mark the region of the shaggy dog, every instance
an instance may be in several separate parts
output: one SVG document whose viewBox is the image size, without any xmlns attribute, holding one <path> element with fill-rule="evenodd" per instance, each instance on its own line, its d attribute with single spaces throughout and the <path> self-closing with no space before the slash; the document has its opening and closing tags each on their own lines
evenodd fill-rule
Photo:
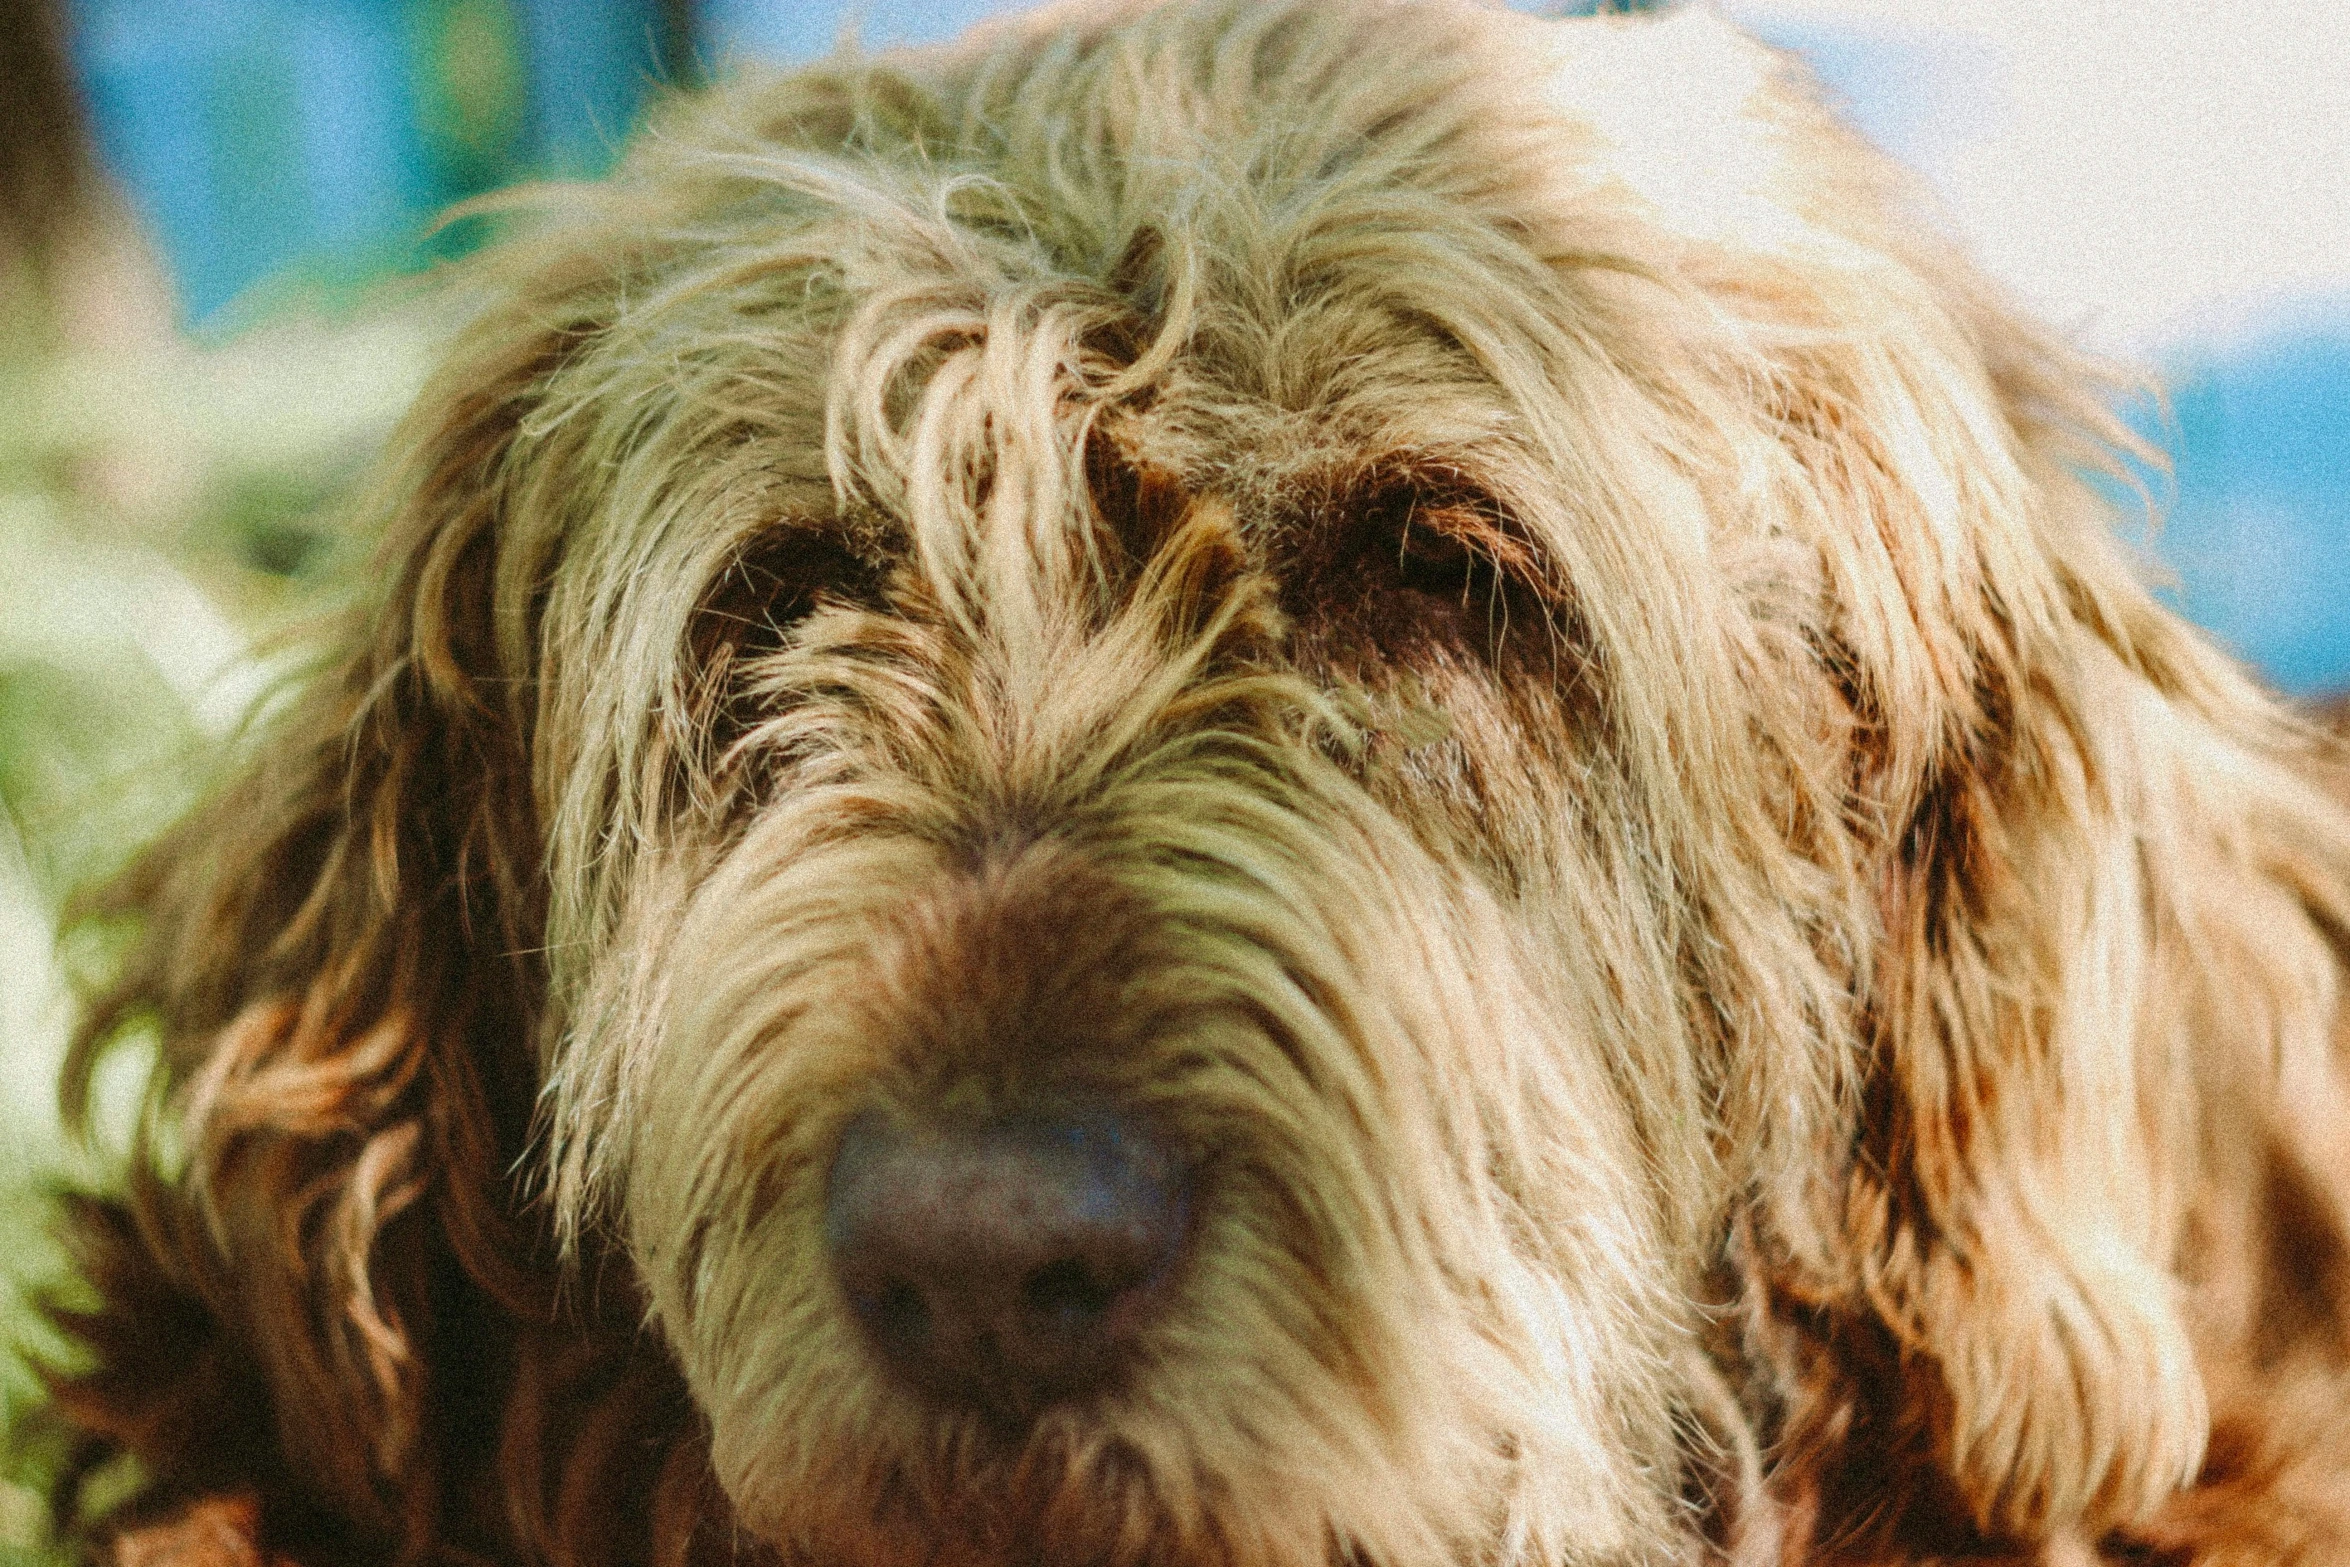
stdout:
<svg viewBox="0 0 2350 1567">
<path fill-rule="evenodd" d="M 1707 19 L 1549 21 L 1444 3 L 1197 3 L 1054 12 L 947 47 L 745 82 L 673 110 L 607 184 L 571 192 L 472 275 L 483 300 L 374 490 L 379 576 L 213 797 L 95 906 L 136 922 L 68 1074 L 74 1104 L 110 1045 L 151 1039 L 160 1061 L 129 1189 L 69 1211 L 90 1296 L 59 1309 L 86 1356 L 54 1382 L 69 1516 L 127 1561 L 687 1563 L 744 1557 L 804 1567 L 1523 1567 L 2013 1559 L 2266 1566 L 2350 1562 L 2350 1106 L 2342 1060 L 2350 837 L 2324 745 L 2148 595 L 2087 473 L 2127 448 L 2096 369 L 2016 316 L 1790 64 Z"/>
</svg>

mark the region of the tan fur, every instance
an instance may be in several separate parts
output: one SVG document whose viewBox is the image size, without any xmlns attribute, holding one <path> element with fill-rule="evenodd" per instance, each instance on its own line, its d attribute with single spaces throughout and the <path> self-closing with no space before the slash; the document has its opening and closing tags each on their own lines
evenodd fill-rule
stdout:
<svg viewBox="0 0 2350 1567">
<path fill-rule="evenodd" d="M 1048 11 L 948 48 L 747 81 L 673 109 L 607 184 L 549 195 L 542 226 L 473 269 L 482 307 L 385 468 L 383 572 L 215 799 L 95 906 L 144 921 L 73 1068 L 152 1026 L 163 1043 L 147 1146 L 127 1201 L 77 1203 L 73 1225 L 101 1305 L 66 1317 L 97 1358 L 56 1393 L 86 1461 L 129 1450 L 147 1467 L 124 1548 L 202 1537 L 252 1496 L 254 1548 L 308 1562 L 439 1559 L 1283 1567 L 2018 1560 L 2259 1564 L 2350 1563 L 2343 964 L 2350 925 L 2350 817 L 2321 784 L 2322 744 L 2150 597 L 2083 475 L 2128 450 L 2102 371 L 2025 322 L 1940 239 L 1906 182 L 1833 121 L 1798 70 L 1704 17 L 1553 23 L 1442 3 L 1224 4 Z M 1197 1170 L 1202 1207 L 1179 1288 L 1124 1384 L 1012 1436 L 898 1390 L 851 1332 L 820 1248 L 823 1172 L 849 1118 L 1081 1090 L 1136 1108 Z"/>
</svg>

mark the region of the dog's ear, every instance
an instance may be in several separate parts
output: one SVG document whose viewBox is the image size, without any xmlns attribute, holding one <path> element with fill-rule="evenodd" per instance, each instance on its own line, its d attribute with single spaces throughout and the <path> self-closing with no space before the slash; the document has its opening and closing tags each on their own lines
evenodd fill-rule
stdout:
<svg viewBox="0 0 2350 1567">
<path fill-rule="evenodd" d="M 2172 1011 L 2183 1003 L 2161 965 L 2177 938 L 2156 834 L 2195 831 L 2179 814 L 2177 740 L 2210 712 L 2258 701 L 2155 610 L 2075 464 L 2111 435 L 2090 368 L 2048 345 L 2002 308 L 1941 293 L 1966 349 L 1941 363 L 1879 337 L 1874 385 L 1857 361 L 1828 374 L 1825 393 L 1795 416 L 1821 492 L 1877 571 L 1849 562 L 1824 647 L 1852 709 L 1852 797 L 1880 922 L 1856 1011 L 1858 1119 L 1834 1211 L 1815 1230 L 1841 1239 L 1835 1302 L 1813 1299 L 1811 1325 L 1838 1365 L 1807 1415 L 1840 1476 L 1833 1514 L 2032 1540 L 2082 1528 L 2092 1538 L 2150 1512 L 2198 1471 L 2207 1413 L 2174 1267 L 2185 1217 L 2195 1089 Z"/>
<path fill-rule="evenodd" d="M 1798 162 L 1843 186 L 1812 193 L 1806 251 L 1750 258 L 1739 298 L 1775 449 L 1793 462 L 1785 518 L 1821 564 L 1820 620 L 1807 633 L 1851 750 L 1847 813 L 1875 891 L 1879 926 L 1858 985 L 1858 1116 L 1831 1204 L 1801 1228 L 1840 1239 L 1823 1272 L 1787 1291 L 1801 1341 L 1790 1462 L 1816 1465 L 1831 1513 L 1899 1525 L 1905 1508 L 2004 1539 L 2102 1532 L 2146 1517 L 2199 1470 L 2209 1423 L 2181 1273 L 2212 1107 L 2290 1075 L 2329 1086 L 2337 955 L 2350 863 L 2336 820 L 2300 777 L 2308 743 L 2249 680 L 2153 599 L 2109 501 L 2144 452 L 2112 410 L 2127 384 L 2044 333 L 1885 198 L 1897 186 L 1872 153 L 1799 106 L 1781 111 L 1781 133 L 1812 137 Z"/>
<path fill-rule="evenodd" d="M 89 924 L 128 927 L 128 948 L 87 1011 L 63 1084 L 68 1118 L 86 1124 L 99 1060 L 122 1046 L 159 1050 L 126 1195 L 74 1204 L 65 1229 L 100 1303 L 60 1314 L 93 1363 L 54 1385 L 66 1418 L 138 1459 L 160 1498 L 276 1472 L 288 1496 L 415 1546 L 435 1525 L 437 1444 L 455 1437 L 433 1411 L 482 1398 L 508 1352 L 492 1322 L 545 1320 L 553 1291 L 510 1179 L 534 1113 L 541 936 L 540 850 L 531 791 L 534 584 L 552 540 L 511 526 L 511 449 L 540 382 L 584 328 L 539 301 L 468 334 L 473 346 L 429 388 L 361 512 L 385 537 L 363 599 L 320 640 L 324 655 L 290 696 L 257 715 L 225 777 L 206 802 L 81 909 Z M 454 1362 L 447 1346 L 480 1335 Z"/>
</svg>

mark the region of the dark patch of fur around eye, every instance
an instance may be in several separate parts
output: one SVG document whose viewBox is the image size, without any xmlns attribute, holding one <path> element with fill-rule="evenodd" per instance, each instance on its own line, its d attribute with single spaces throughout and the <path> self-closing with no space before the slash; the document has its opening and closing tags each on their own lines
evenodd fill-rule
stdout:
<svg viewBox="0 0 2350 1567">
<path fill-rule="evenodd" d="M 1436 839 L 1476 858 L 1500 884 L 1511 882 L 1518 851 L 1504 836 L 1513 783 L 1528 765 L 1572 771 L 1557 755 L 1578 750 L 1602 730 L 1599 658 L 1554 565 L 1502 501 L 1448 469 L 1372 469 L 1313 498 L 1278 534 L 1288 656 L 1299 672 L 1331 688 L 1363 722 L 1358 747 L 1339 759 L 1382 796 L 1409 801 Z"/>
<path fill-rule="evenodd" d="M 1368 656 L 1389 664 L 1423 665 L 1469 656 L 1497 666 L 1519 649 L 1556 643 L 1564 612 L 1541 552 L 1501 502 L 1453 474 L 1378 470 L 1335 485 L 1294 522 L 1282 606 L 1309 642 L 1337 663 Z"/>
</svg>

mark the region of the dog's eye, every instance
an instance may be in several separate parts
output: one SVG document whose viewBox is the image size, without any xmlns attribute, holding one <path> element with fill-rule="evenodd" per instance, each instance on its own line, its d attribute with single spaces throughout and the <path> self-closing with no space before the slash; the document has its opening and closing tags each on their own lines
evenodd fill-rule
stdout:
<svg viewBox="0 0 2350 1567">
<path fill-rule="evenodd" d="M 1288 598 L 1292 617 L 1337 643 L 1369 643 L 1395 654 L 1440 643 L 1495 654 L 1515 620 L 1541 618 L 1539 556 L 1498 501 L 1463 485 L 1425 482 L 1415 476 L 1387 479 L 1340 494 L 1303 526 Z"/>
<path fill-rule="evenodd" d="M 1384 484 L 1373 490 L 1356 512 L 1354 547 L 1367 553 L 1377 551 L 1392 558 L 1391 585 L 1407 592 L 1460 602 L 1465 606 L 1494 603 L 1498 595 L 1531 582 L 1537 565 L 1535 554 L 1501 506 L 1490 497 L 1458 485 L 1433 485 L 1407 480 Z"/>
<path fill-rule="evenodd" d="M 878 564 L 854 550 L 844 538 L 814 527 L 796 527 L 772 535 L 737 557 L 708 591 L 696 619 L 693 641 L 698 665 L 708 674 L 784 647 L 796 625 L 827 603 L 873 604 L 877 600 L 882 573 Z"/>
<path fill-rule="evenodd" d="M 1397 585 L 1409 591 L 1470 602 L 1498 587 L 1496 559 L 1477 542 L 1469 524 L 1459 515 L 1414 508 L 1392 525 L 1395 538 L 1395 575 Z"/>
</svg>

